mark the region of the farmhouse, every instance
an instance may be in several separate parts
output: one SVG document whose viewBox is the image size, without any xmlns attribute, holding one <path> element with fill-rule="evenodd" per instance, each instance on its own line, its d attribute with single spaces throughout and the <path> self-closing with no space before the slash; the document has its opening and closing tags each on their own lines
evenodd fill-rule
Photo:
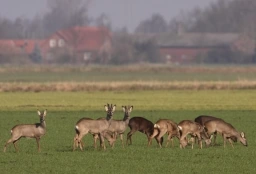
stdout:
<svg viewBox="0 0 256 174">
<path fill-rule="evenodd" d="M 165 57 L 167 62 L 178 63 L 188 63 L 194 60 L 199 56 L 206 55 L 209 51 L 216 50 L 220 50 L 229 49 L 233 51 L 238 51 L 244 53 L 242 54 L 250 55 L 254 54 L 255 48 L 255 41 L 248 36 L 248 35 L 236 33 L 180 33 L 176 35 L 166 33 L 156 37 L 158 47 L 161 55 Z"/>
<path fill-rule="evenodd" d="M 111 54 L 112 46 L 112 40 L 110 32 L 106 28 L 92 27 L 75 27 L 71 28 L 58 31 L 48 38 L 45 41 L 41 46 L 42 50 L 42 54 L 46 62 L 54 61 L 56 54 L 61 56 L 65 55 L 69 55 L 73 63 L 78 62 L 87 62 L 97 57 L 104 57 L 104 59 L 109 59 Z"/>
<path fill-rule="evenodd" d="M 19 56 L 23 55 L 32 56 L 36 54 L 40 54 L 42 62 L 49 63 L 59 61 L 55 59 L 66 57 L 66 59 L 74 63 L 79 63 L 91 61 L 96 58 L 100 58 L 109 59 L 111 54 L 112 46 L 112 37 L 109 30 L 105 28 L 99 27 L 72 27 L 72 28 L 60 30 L 51 35 L 50 37 L 42 40 L 0 40 L 0 57 L 11 56 Z"/>
</svg>

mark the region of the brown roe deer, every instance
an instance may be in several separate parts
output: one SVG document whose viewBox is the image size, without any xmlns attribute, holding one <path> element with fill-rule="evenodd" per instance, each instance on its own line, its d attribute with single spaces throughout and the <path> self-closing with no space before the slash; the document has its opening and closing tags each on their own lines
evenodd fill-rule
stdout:
<svg viewBox="0 0 256 174">
<path fill-rule="evenodd" d="M 156 137 L 158 143 L 160 148 L 162 148 L 161 139 L 166 133 L 168 136 L 167 140 L 166 147 L 168 146 L 170 139 L 172 143 L 172 148 L 173 146 L 173 137 L 178 137 L 176 138 L 180 139 L 180 133 L 177 124 L 171 120 L 167 119 L 159 119 L 154 125 L 154 132 L 152 136 L 150 138 L 150 145 L 153 138 Z"/>
<path fill-rule="evenodd" d="M 150 145 L 151 141 L 150 142 L 150 137 L 151 137 L 154 131 L 154 124 L 150 121 L 145 118 L 141 117 L 134 117 L 132 118 L 131 118 L 128 125 L 130 127 L 130 131 L 129 133 L 128 131 L 126 144 L 132 144 L 132 138 L 131 138 L 134 133 L 138 131 L 142 133 L 146 134 L 146 135 L 148 139 L 148 146 Z M 161 145 L 163 141 L 163 138 L 161 138 L 161 143 L 160 141 Z"/>
<path fill-rule="evenodd" d="M 202 125 L 203 127 L 205 123 L 206 122 L 212 120 L 220 120 L 224 121 L 223 119 L 211 116 L 201 115 L 197 117 L 196 117 L 194 121 Z M 214 135 L 214 139 L 213 144 L 214 146 L 216 142 L 217 133 L 216 131 L 213 135 Z M 231 138 L 233 142 L 237 142 L 237 138 L 234 136 L 229 137 Z"/>
<path fill-rule="evenodd" d="M 249 145 L 247 143 L 247 141 L 244 132 L 238 132 L 231 124 L 226 122 L 223 120 L 212 120 L 205 122 L 205 129 L 208 134 L 208 135 L 212 135 L 214 133 L 218 133 L 222 134 L 224 143 L 224 149 L 226 145 L 226 140 L 227 138 L 229 142 L 234 149 L 233 144 L 231 140 L 231 137 L 235 137 L 245 146 Z"/>
<path fill-rule="evenodd" d="M 18 149 L 16 144 L 19 139 L 23 137 L 31 138 L 35 138 L 37 143 L 38 148 L 38 152 L 40 152 L 40 144 L 39 142 L 41 138 L 46 132 L 46 126 L 45 119 L 47 111 L 41 112 L 38 110 L 37 112 L 39 116 L 40 120 L 40 123 L 32 124 L 20 124 L 15 126 L 11 129 L 11 133 L 12 137 L 7 141 L 4 147 L 4 152 L 6 152 L 7 145 L 12 142 L 15 148 L 16 152 L 18 152 Z"/>
<path fill-rule="evenodd" d="M 89 120 L 83 120 L 82 122 L 78 122 L 75 127 L 75 130 L 78 135 L 75 141 L 77 141 L 80 147 L 82 151 L 84 146 L 80 145 L 82 139 L 86 134 L 91 133 L 92 135 L 97 134 L 100 136 L 100 141 L 102 142 L 102 146 L 105 150 L 106 148 L 104 142 L 104 136 L 106 133 L 110 125 L 114 111 L 115 111 L 116 105 L 108 104 L 104 106 L 107 113 L 106 118 L 107 119 Z M 73 150 L 75 150 L 75 146 L 73 146 Z"/>
<path fill-rule="evenodd" d="M 200 124 L 190 120 L 183 120 L 178 124 L 178 128 L 179 128 L 181 134 L 180 141 L 180 148 L 185 148 L 187 146 L 188 142 L 186 137 L 188 136 L 186 135 L 191 135 L 193 138 L 192 144 L 192 148 L 193 150 L 194 138 L 196 137 L 198 138 L 200 147 L 202 150 L 202 140 L 203 138 L 208 146 L 211 142 L 211 141 L 206 133 L 204 129 Z"/>
</svg>

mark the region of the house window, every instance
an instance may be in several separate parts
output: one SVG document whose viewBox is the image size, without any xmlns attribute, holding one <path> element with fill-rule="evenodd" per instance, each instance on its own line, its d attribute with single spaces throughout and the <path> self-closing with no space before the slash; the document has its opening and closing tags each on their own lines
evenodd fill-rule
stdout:
<svg viewBox="0 0 256 174">
<path fill-rule="evenodd" d="M 54 39 L 50 39 L 49 44 L 50 47 L 52 48 L 56 46 L 56 40 Z"/>
<path fill-rule="evenodd" d="M 84 61 L 86 61 L 90 59 L 91 57 L 91 53 L 89 52 L 85 52 L 84 55 Z"/>
<path fill-rule="evenodd" d="M 65 41 L 63 39 L 59 39 L 58 42 L 58 46 L 61 47 L 65 46 Z"/>
</svg>

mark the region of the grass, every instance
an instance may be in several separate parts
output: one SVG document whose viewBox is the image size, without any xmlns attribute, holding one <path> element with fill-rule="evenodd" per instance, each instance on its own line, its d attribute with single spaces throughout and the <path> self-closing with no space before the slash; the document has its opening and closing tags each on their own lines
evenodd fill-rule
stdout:
<svg viewBox="0 0 256 174">
<path fill-rule="evenodd" d="M 146 91 L 100 92 L 51 92 L 29 93 L 15 92 L 17 93 L 0 93 L 0 115 L 1 119 L 0 124 L 0 143 L 3 147 L 10 135 L 9 131 L 16 124 L 38 122 L 38 117 L 35 109 L 48 109 L 46 120 L 47 128 L 47 134 L 42 138 L 41 143 L 42 153 L 37 153 L 35 139 L 21 139 L 18 143 L 19 153 L 15 152 L 13 145 L 9 145 L 6 153 L 0 152 L 0 169 L 2 173 L 85 173 L 205 173 L 255 173 L 256 169 L 255 165 L 256 141 L 254 137 L 255 118 L 256 110 L 255 106 L 256 100 L 256 90 L 227 90 L 213 91 L 209 90 L 195 91 L 186 90 L 184 91 Z M 93 140 L 91 135 L 86 136 L 84 140 L 86 147 L 84 152 L 78 151 L 72 152 L 72 142 L 74 134 L 74 125 L 77 120 L 82 117 L 89 117 L 96 118 L 105 116 L 103 105 L 107 102 L 117 104 L 117 109 L 114 115 L 114 119 L 120 119 L 124 116 L 121 110 L 121 105 L 126 105 L 130 104 L 134 105 L 134 109 L 131 114 L 131 116 L 141 115 L 154 122 L 161 118 L 168 118 L 178 122 L 184 119 L 193 119 L 197 116 L 202 114 L 213 115 L 220 117 L 231 123 L 240 131 L 244 131 L 247 137 L 249 146 L 247 148 L 236 142 L 233 150 L 229 145 L 224 150 L 222 140 L 219 135 L 217 141 L 217 146 L 201 149 L 196 148 L 192 151 L 189 147 L 183 150 L 179 149 L 177 140 L 175 138 L 175 147 L 164 148 L 160 149 L 154 141 L 151 147 L 146 147 L 147 142 L 145 134 L 137 133 L 133 136 L 133 145 L 122 148 L 119 139 L 112 150 L 109 146 L 106 151 L 93 148 Z"/>
<path fill-rule="evenodd" d="M 30 67 L 22 66 L 18 67 L 8 66 L 0 66 L 0 82 L 36 82 L 40 83 L 55 82 L 103 82 L 118 81 L 122 82 L 139 81 L 160 81 L 164 82 L 175 81 L 238 81 L 243 80 L 254 81 L 256 80 L 255 76 L 256 68 L 253 66 L 184 66 L 162 65 L 153 65 L 142 64 L 138 65 L 118 66 L 52 66 L 48 65 L 42 66 L 28 66 Z"/>
</svg>

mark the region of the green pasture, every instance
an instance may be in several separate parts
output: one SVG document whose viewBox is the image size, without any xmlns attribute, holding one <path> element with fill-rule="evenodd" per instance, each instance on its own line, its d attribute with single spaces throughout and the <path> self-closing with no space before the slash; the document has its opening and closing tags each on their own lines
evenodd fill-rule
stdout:
<svg viewBox="0 0 256 174">
<path fill-rule="evenodd" d="M 1 174 L 10 173 L 153 173 L 233 173 L 256 173 L 256 167 L 255 157 L 256 153 L 256 140 L 254 137 L 256 118 L 256 90 L 220 90 L 216 91 L 212 90 L 192 91 L 187 90 L 177 91 L 152 91 L 86 92 L 58 92 L 22 93 L 18 92 L 14 93 L 0 93 L 0 133 L 0 145 L 3 149 L 5 143 L 10 137 L 10 130 L 15 124 L 30 123 L 34 123 L 39 121 L 36 110 L 49 109 L 46 117 L 47 133 L 41 140 L 41 153 L 37 153 L 36 142 L 34 139 L 21 139 L 18 143 L 20 152 L 16 153 L 12 144 L 8 146 L 6 154 L 0 151 L 0 170 Z M 177 139 L 175 139 L 174 146 L 160 149 L 155 142 L 149 147 L 146 146 L 147 140 L 145 135 L 138 132 L 133 137 L 133 145 L 122 147 L 119 138 L 112 150 L 108 145 L 106 150 L 96 149 L 93 148 L 93 140 L 91 135 L 87 135 L 83 140 L 86 146 L 84 151 L 77 150 L 72 153 L 72 143 L 75 132 L 74 127 L 77 120 L 82 117 L 100 118 L 106 115 L 103 106 L 107 103 L 112 103 L 118 105 L 114 115 L 114 119 L 122 119 L 123 115 L 121 108 L 122 105 L 133 105 L 134 109 L 130 116 L 142 116 L 154 122 L 161 118 L 169 118 L 176 122 L 186 119 L 193 119 L 199 115 L 214 115 L 222 118 L 231 123 L 237 130 L 245 132 L 248 142 L 249 147 L 245 147 L 240 143 L 235 143 L 233 150 L 229 144 L 224 150 L 221 136 L 218 137 L 216 146 L 207 148 L 200 149 L 196 146 L 193 150 L 188 147 L 182 150 L 179 147 Z"/>
<path fill-rule="evenodd" d="M 133 65 L 117 67 L 115 66 L 46 66 L 48 65 L 40 66 L 0 67 L 0 82 L 97 82 L 120 81 L 226 81 L 249 80 L 254 80 L 256 79 L 255 75 L 256 69 L 254 66 L 224 66 L 226 65 L 218 66 L 184 66 L 162 65 L 145 65 Z"/>
</svg>

